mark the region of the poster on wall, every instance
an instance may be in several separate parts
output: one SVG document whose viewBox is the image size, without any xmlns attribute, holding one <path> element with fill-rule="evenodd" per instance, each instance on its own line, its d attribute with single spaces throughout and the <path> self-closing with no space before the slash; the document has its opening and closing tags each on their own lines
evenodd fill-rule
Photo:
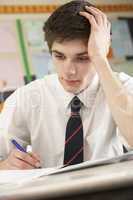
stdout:
<svg viewBox="0 0 133 200">
<path fill-rule="evenodd" d="M 6 84 L 4 85 L 4 89 L 5 91 L 9 90 L 13 90 L 23 85 L 24 84 L 23 77 L 23 70 L 21 64 L 19 55 L 18 50 L 18 46 L 16 38 L 16 34 L 14 24 L 14 20 L 0 20 L 0 80 L 3 80 Z"/>
<path fill-rule="evenodd" d="M 46 75 L 49 74 L 54 73 L 54 68 L 52 62 L 51 56 L 49 53 L 49 51 L 45 40 L 45 36 L 43 30 L 43 28 L 45 20 L 43 19 L 38 19 L 34 20 L 27 20 L 23 21 L 23 28 L 25 31 L 26 38 L 27 42 L 31 57 L 31 61 L 32 69 L 37 78 L 42 78 Z"/>
</svg>

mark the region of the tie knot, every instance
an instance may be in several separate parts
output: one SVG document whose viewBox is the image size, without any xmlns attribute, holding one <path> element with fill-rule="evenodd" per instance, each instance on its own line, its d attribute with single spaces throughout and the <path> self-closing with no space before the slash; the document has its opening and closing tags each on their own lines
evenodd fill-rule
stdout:
<svg viewBox="0 0 133 200">
<path fill-rule="evenodd" d="M 81 108 L 82 103 L 81 103 L 80 99 L 76 96 L 72 99 L 71 104 L 71 112 L 74 113 L 79 113 L 79 112 Z"/>
</svg>

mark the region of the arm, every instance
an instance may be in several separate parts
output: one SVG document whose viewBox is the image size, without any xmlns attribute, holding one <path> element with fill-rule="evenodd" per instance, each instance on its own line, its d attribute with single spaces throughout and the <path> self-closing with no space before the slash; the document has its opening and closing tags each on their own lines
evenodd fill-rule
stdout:
<svg viewBox="0 0 133 200">
<path fill-rule="evenodd" d="M 107 54 L 109 49 L 110 43 L 110 24 L 107 19 L 106 15 L 96 8 L 88 7 L 86 12 L 81 12 L 80 14 L 88 19 L 91 24 L 91 34 L 88 43 L 88 53 L 91 61 L 95 69 L 99 76 L 101 84 L 105 94 L 106 98 L 114 119 L 118 127 L 123 135 L 127 141 L 129 145 L 133 146 L 133 134 L 131 130 L 132 130 L 133 126 L 133 96 L 130 94 L 128 92 L 123 86 L 121 82 L 120 82 L 118 78 L 112 70 L 107 59 Z M 92 15 L 87 12 L 88 11 L 93 14 Z"/>
<path fill-rule="evenodd" d="M 106 98 L 114 119 L 121 132 L 127 141 L 129 145 L 133 146 L 133 135 L 132 131 L 133 127 L 133 96 L 130 94 L 128 92 L 123 86 L 122 84 L 117 77 L 115 73 L 113 73 L 111 69 L 107 60 L 98 59 L 98 63 L 99 63 L 101 67 L 102 65 L 101 70 L 96 69 L 99 75 L 101 83 L 102 86 L 106 96 Z"/>
<path fill-rule="evenodd" d="M 15 138 L 19 140 L 17 141 L 21 141 L 21 145 L 26 147 L 29 142 L 29 133 L 28 129 L 26 125 L 26 120 L 24 120 L 24 116 L 22 113 L 22 104 L 24 104 L 24 98 L 22 98 L 22 92 L 16 92 L 10 96 L 6 101 L 2 112 L 0 115 L 0 157 L 3 161 L 0 161 L 0 170 L 15 169 L 30 169 L 40 167 L 40 158 L 35 153 L 29 154 L 16 149 L 13 145 L 10 140 L 10 138 Z"/>
</svg>

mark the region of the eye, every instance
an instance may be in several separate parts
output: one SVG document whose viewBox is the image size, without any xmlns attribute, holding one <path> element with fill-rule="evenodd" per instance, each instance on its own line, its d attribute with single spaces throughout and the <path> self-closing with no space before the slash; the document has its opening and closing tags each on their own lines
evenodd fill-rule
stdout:
<svg viewBox="0 0 133 200">
<path fill-rule="evenodd" d="M 54 57 L 60 60 L 64 60 L 65 58 L 65 56 L 63 55 L 54 54 Z"/>
<path fill-rule="evenodd" d="M 80 61 L 88 61 L 89 59 L 89 57 L 85 56 L 87 57 L 78 57 L 77 60 Z"/>
</svg>

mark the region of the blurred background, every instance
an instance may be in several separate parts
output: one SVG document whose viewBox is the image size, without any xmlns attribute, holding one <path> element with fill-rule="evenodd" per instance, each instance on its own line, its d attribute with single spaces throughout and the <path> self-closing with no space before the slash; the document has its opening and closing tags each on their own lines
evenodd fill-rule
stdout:
<svg viewBox="0 0 133 200">
<path fill-rule="evenodd" d="M 5 0 L 0 0 L 0 109 L 1 111 L 4 100 L 17 88 L 30 82 L 35 79 L 44 77 L 47 73 L 48 74 L 54 73 L 54 68 L 48 50 L 43 33 L 42 28 L 45 21 L 50 14 L 60 5 L 70 1 L 64 0 Z M 123 71 L 133 76 L 133 0 L 90 0 L 89 2 L 96 5 L 100 9 L 107 14 L 112 24 L 112 45 L 108 56 L 110 64 L 115 71 Z"/>
</svg>

